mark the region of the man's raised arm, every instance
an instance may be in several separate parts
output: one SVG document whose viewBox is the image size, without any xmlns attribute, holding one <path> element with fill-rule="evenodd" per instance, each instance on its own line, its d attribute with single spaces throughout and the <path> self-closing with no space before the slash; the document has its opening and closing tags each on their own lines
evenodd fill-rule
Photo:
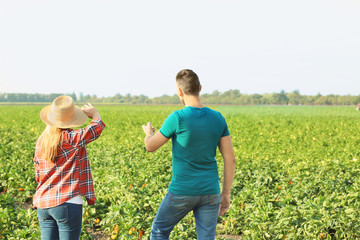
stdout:
<svg viewBox="0 0 360 240">
<path fill-rule="evenodd" d="M 143 125 L 142 127 L 145 134 L 146 135 L 144 140 L 145 144 L 145 147 L 148 152 L 152 152 L 156 150 L 168 141 L 169 139 L 163 136 L 160 131 L 159 131 L 154 134 L 154 130 L 156 130 L 152 127 L 150 122 L 148 122 L 147 125 Z"/>
</svg>

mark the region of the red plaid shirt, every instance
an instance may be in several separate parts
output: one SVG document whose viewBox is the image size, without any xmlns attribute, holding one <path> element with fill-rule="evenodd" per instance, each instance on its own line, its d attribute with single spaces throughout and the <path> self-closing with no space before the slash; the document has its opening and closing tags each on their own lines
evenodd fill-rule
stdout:
<svg viewBox="0 0 360 240">
<path fill-rule="evenodd" d="M 35 154 L 33 162 L 34 162 L 36 174 L 36 180 L 38 184 L 36 191 L 33 197 L 33 206 L 40 208 L 48 208 L 60 205 L 72 198 L 78 195 L 86 197 L 88 204 L 91 205 L 95 203 L 95 198 L 93 182 L 90 166 L 85 146 L 89 143 L 97 139 L 106 125 L 101 120 L 93 120 L 87 127 L 75 130 L 69 129 L 63 132 L 63 138 L 62 147 L 58 149 L 58 156 L 55 161 L 55 163 L 41 159 L 40 152 L 41 136 L 37 141 Z"/>
</svg>

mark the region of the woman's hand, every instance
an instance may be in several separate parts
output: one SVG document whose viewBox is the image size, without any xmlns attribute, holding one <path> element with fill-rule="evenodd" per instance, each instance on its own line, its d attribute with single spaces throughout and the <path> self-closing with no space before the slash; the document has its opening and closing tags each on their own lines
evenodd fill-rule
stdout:
<svg viewBox="0 0 360 240">
<path fill-rule="evenodd" d="M 81 109 L 89 118 L 94 119 L 101 119 L 99 112 L 89 103 L 87 104 L 86 104 L 82 107 L 81 108 Z"/>
</svg>

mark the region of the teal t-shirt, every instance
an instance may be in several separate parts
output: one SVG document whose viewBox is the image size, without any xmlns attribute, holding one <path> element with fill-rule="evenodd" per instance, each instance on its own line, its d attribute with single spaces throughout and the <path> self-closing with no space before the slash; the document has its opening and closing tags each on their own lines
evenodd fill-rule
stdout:
<svg viewBox="0 0 360 240">
<path fill-rule="evenodd" d="M 172 139 L 172 168 L 173 176 L 169 187 L 169 191 L 175 194 L 182 195 L 197 195 L 220 194 L 218 171 L 217 163 L 215 158 L 217 147 L 221 137 L 230 135 L 225 119 L 219 112 L 212 110 L 206 107 L 202 108 L 189 107 L 176 111 L 170 114 L 165 121 L 160 130 L 163 136 Z"/>
</svg>

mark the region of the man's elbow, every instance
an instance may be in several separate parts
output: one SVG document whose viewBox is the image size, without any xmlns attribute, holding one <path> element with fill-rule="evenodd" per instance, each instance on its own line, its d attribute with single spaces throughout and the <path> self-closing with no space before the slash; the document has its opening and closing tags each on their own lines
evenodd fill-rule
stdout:
<svg viewBox="0 0 360 240">
<path fill-rule="evenodd" d="M 236 160 L 234 156 L 232 159 L 231 157 L 231 164 L 235 166 L 236 164 Z"/>
<path fill-rule="evenodd" d="M 229 157 L 225 158 L 224 157 L 224 162 L 225 164 L 229 164 L 229 166 L 235 166 L 236 162 L 236 160 L 234 156 Z"/>
<path fill-rule="evenodd" d="M 145 145 L 146 151 L 149 152 L 153 152 L 157 149 L 155 148 L 150 145 Z"/>
</svg>

